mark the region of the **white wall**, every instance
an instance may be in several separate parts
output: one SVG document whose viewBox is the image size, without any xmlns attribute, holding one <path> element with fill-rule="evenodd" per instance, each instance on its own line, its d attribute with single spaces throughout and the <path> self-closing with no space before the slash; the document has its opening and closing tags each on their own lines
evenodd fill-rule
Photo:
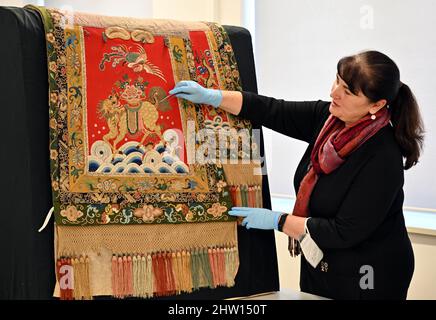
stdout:
<svg viewBox="0 0 436 320">
<path fill-rule="evenodd" d="M 436 258 L 436 236 L 431 236 L 416 234 L 409 234 L 412 244 L 415 256 L 415 270 L 411 285 L 409 290 L 408 299 L 429 299 L 436 300 L 436 274 L 435 270 Z"/>
<path fill-rule="evenodd" d="M 173 0 L 153 0 L 154 18 L 162 18 L 182 20 L 196 20 L 215 21 L 218 14 L 216 7 L 215 1 L 211 0 L 204 1 L 200 0 L 185 0 L 181 1 Z"/>
<path fill-rule="evenodd" d="M 12 6 L 21 7 L 23 5 L 23 1 L 21 0 L 0 0 L 0 5 L 3 6 Z"/>
<path fill-rule="evenodd" d="M 336 72 L 336 64 L 341 57 L 366 49 L 374 49 L 384 52 L 396 61 L 400 69 L 402 81 L 408 84 L 415 93 L 419 102 L 426 127 L 426 147 L 421 161 L 418 166 L 406 172 L 405 206 L 436 208 L 436 181 L 434 172 L 436 160 L 436 109 L 433 104 L 436 99 L 435 60 L 436 54 L 436 20 L 433 15 L 436 10 L 436 1 L 432 0 L 382 0 L 349 1 L 345 0 L 313 0 L 309 1 L 285 0 L 257 0 L 256 5 L 256 50 L 257 76 L 260 93 L 290 100 L 306 100 L 329 99 L 330 88 Z M 296 166 L 306 145 L 267 130 L 267 157 L 271 192 L 290 195 L 294 193 L 292 182 Z"/>
<path fill-rule="evenodd" d="M 214 21 L 222 24 L 241 25 L 241 0 L 186 0 L 182 1 L 178 0 L 153 0 L 153 13 L 155 18 L 161 18 L 183 20 L 187 20 Z"/>
</svg>

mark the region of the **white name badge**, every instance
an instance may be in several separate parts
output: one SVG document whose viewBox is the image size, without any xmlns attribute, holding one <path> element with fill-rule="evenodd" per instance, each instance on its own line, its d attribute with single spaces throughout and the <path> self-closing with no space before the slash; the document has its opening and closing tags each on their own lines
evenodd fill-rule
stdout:
<svg viewBox="0 0 436 320">
<path fill-rule="evenodd" d="M 304 235 L 300 241 L 300 246 L 305 258 L 312 266 L 314 269 L 319 264 L 323 257 L 323 253 L 322 251 L 311 237 L 308 233 Z"/>
</svg>

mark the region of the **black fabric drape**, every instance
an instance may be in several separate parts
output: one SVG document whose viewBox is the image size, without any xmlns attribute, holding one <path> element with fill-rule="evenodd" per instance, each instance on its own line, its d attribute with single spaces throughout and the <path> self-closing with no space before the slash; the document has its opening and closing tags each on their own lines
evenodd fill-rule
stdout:
<svg viewBox="0 0 436 320">
<path fill-rule="evenodd" d="M 44 28 L 38 13 L 28 9 L 7 7 L 0 7 L 0 28 L 4 37 L 0 49 L 0 100 L 1 116 L 0 133 L 3 141 L 0 162 L 3 173 L 0 183 L 0 251 L 2 255 L 0 265 L 0 299 L 51 299 L 55 282 L 54 267 L 53 226 L 51 222 L 41 234 L 37 232 L 51 206 L 51 189 L 49 173 L 48 132 L 48 88 Z M 219 299 L 229 297 L 244 296 L 264 292 L 279 290 L 278 271 L 274 235 L 272 231 L 248 230 L 238 228 L 240 267 L 234 288 L 202 289 L 191 294 L 171 297 L 177 299 Z M 249 32 L 243 28 L 231 26 L 225 26 L 233 46 L 240 71 L 244 90 L 257 92 L 257 88 L 251 39 Z M 263 201 L 266 208 L 271 207 L 267 176 L 263 182 Z M 263 154 L 263 139 L 261 139 L 261 154 Z"/>
</svg>

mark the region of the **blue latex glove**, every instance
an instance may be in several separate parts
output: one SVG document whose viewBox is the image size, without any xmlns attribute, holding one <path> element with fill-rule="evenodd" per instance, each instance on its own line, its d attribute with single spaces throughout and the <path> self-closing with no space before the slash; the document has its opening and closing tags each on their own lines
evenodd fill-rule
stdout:
<svg viewBox="0 0 436 320">
<path fill-rule="evenodd" d="M 258 229 L 271 230 L 273 229 L 278 230 L 278 223 L 280 216 L 284 213 L 273 211 L 268 209 L 260 208 L 238 207 L 232 207 L 231 211 L 228 212 L 228 214 L 234 216 L 245 217 L 242 222 L 242 226 L 244 226 L 248 229 L 253 228 Z"/>
<path fill-rule="evenodd" d="M 212 89 L 208 89 L 203 87 L 195 81 L 179 81 L 173 89 L 168 92 L 171 94 L 175 94 L 178 98 L 182 98 L 190 101 L 194 103 L 204 104 L 211 105 L 216 108 L 221 104 L 222 100 L 222 95 L 221 90 Z"/>
</svg>

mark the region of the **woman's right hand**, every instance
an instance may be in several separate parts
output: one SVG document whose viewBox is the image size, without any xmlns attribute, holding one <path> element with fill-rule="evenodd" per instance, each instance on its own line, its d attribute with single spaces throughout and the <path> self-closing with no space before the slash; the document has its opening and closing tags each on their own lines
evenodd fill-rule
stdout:
<svg viewBox="0 0 436 320">
<path fill-rule="evenodd" d="M 194 103 L 205 104 L 210 105 L 216 108 L 221 105 L 222 99 L 222 94 L 221 90 L 212 89 L 208 89 L 203 87 L 195 81 L 181 81 L 176 84 L 176 86 L 168 92 L 175 95 L 179 98 L 182 98 L 190 101 Z"/>
</svg>

